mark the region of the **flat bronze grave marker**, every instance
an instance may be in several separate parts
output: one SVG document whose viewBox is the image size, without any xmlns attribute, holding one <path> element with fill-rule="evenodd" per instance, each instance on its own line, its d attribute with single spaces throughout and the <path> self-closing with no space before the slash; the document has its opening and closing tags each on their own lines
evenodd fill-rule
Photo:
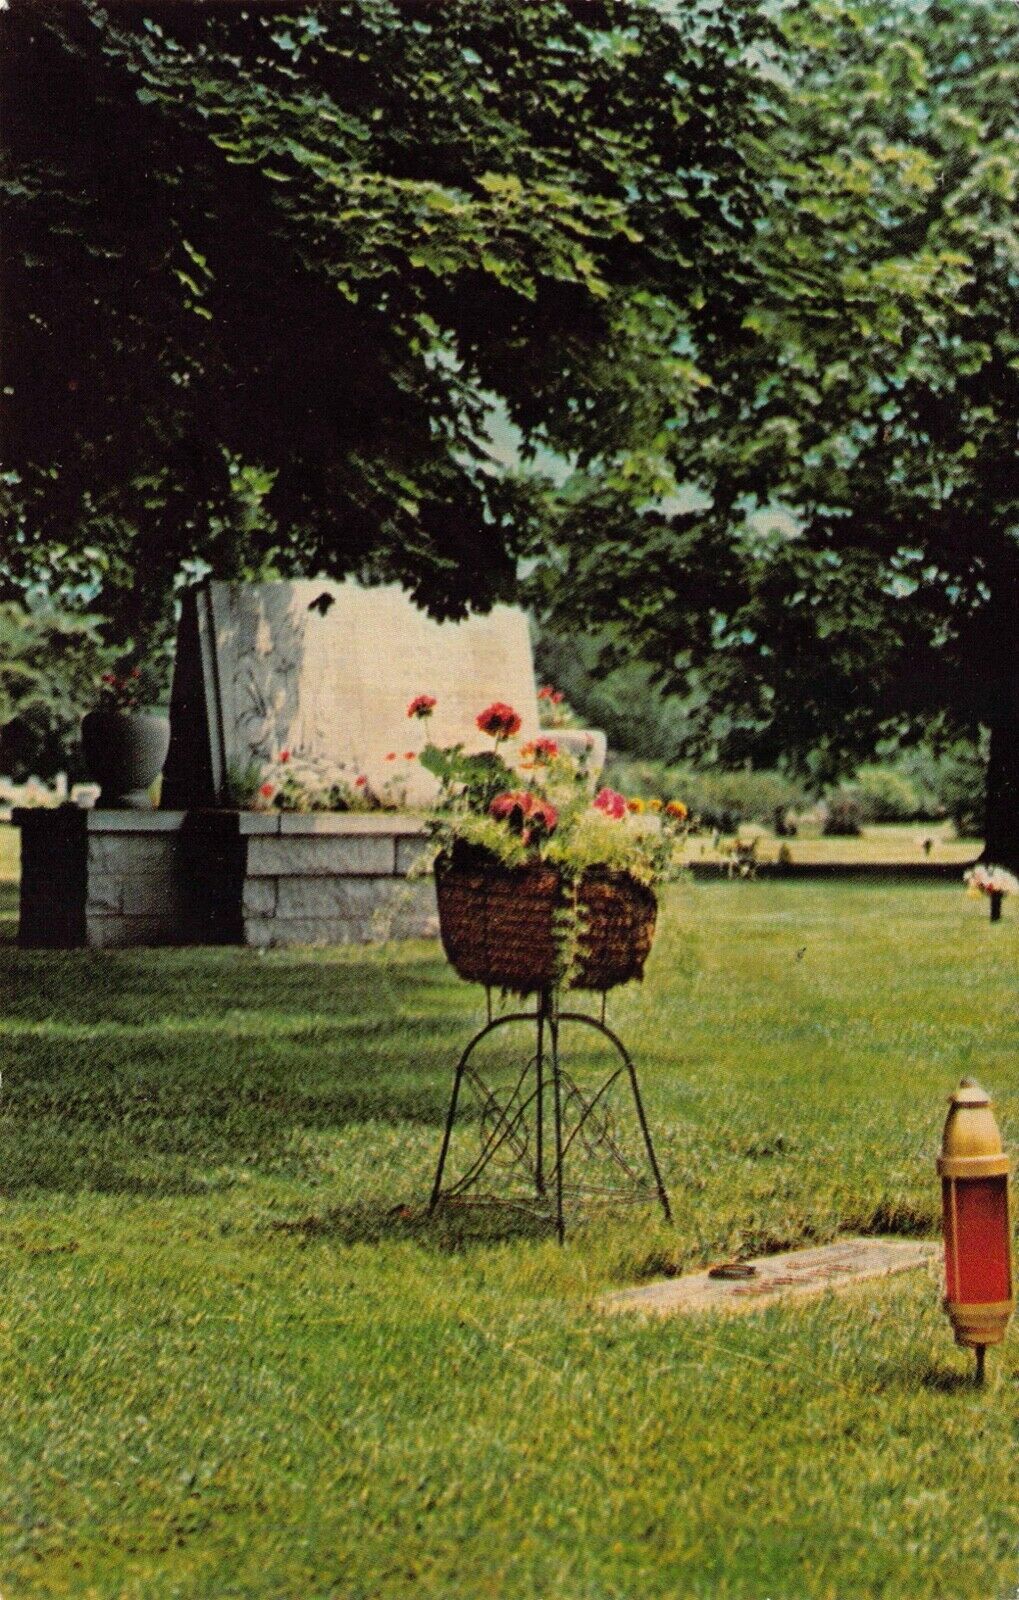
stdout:
<svg viewBox="0 0 1019 1600">
<path fill-rule="evenodd" d="M 655 1316 L 713 1311 L 740 1313 L 764 1307 L 781 1300 L 807 1298 L 830 1290 L 839 1291 L 866 1281 L 932 1264 L 940 1257 L 941 1247 L 937 1241 L 863 1238 L 848 1238 L 825 1246 L 762 1257 L 738 1267 L 753 1267 L 752 1273 L 714 1269 L 660 1281 L 601 1297 L 596 1303 L 597 1309 L 614 1312 L 633 1311 Z"/>
</svg>

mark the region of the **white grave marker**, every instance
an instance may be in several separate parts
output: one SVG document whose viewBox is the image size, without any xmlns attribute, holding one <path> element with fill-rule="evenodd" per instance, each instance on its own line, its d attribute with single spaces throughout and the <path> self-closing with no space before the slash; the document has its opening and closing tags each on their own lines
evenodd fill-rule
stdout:
<svg viewBox="0 0 1019 1600">
<path fill-rule="evenodd" d="M 419 751 L 428 735 L 439 744 L 462 742 L 470 749 L 492 748 L 475 723 L 478 713 L 494 700 L 509 702 L 522 718 L 521 738 L 533 738 L 540 728 L 527 618 L 520 609 L 502 605 L 461 622 L 436 622 L 417 607 L 399 585 L 365 588 L 352 581 L 303 580 L 253 584 L 208 581 L 186 595 L 179 631 L 171 713 L 172 739 L 164 774 L 164 806 L 184 808 L 218 801 L 228 772 L 256 763 L 271 770 L 281 751 L 289 750 L 294 758 L 344 766 L 351 776 L 363 774 L 374 787 L 407 779 L 409 802 L 428 800 L 432 780 L 404 757 L 408 751 Z M 438 701 L 433 718 L 425 724 L 406 718 L 409 701 L 424 692 Z"/>
</svg>

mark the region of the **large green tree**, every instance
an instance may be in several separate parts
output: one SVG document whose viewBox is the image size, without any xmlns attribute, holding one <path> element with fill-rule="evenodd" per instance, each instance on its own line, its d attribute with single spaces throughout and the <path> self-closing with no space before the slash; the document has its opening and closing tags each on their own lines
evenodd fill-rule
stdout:
<svg viewBox="0 0 1019 1600">
<path fill-rule="evenodd" d="M 730 710 L 722 756 L 797 754 L 826 776 L 870 753 L 881 739 L 932 732 L 945 738 L 991 728 L 986 843 L 989 857 L 1019 867 L 1019 678 L 1013 633 L 1019 609 L 1019 235 L 1018 10 L 1008 0 L 854 3 L 787 8 L 786 115 L 773 132 L 769 219 L 757 228 L 754 248 L 762 294 L 730 346 L 731 369 L 705 398 L 701 422 L 714 419 L 714 439 L 678 445 L 673 468 L 703 492 L 684 507 L 648 503 L 642 510 L 607 476 L 578 475 L 563 543 L 575 555 L 557 593 L 560 615 L 622 617 L 668 682 L 698 685 L 703 744 L 718 732 L 710 719 L 720 705 Z M 583 526 L 591 538 L 578 560 L 575 532 Z"/>
<path fill-rule="evenodd" d="M 501 466 L 488 431 L 494 411 L 513 429 L 524 462 L 547 450 L 581 465 L 625 462 L 630 481 L 662 478 L 666 429 L 688 413 L 756 298 L 749 246 L 763 206 L 757 163 L 771 116 L 771 87 L 759 71 L 772 31 L 754 0 L 449 0 L 440 7 L 389 0 L 333 0 L 290 8 L 14 0 L 0 15 L 4 210 L 3 489 L 6 513 L 0 584 L 69 581 L 94 586 L 118 636 L 137 638 L 165 621 L 172 579 L 192 557 L 223 573 L 273 568 L 400 579 L 439 615 L 513 594 L 519 563 L 542 554 L 549 526 L 549 486 L 540 473 Z"/>
</svg>

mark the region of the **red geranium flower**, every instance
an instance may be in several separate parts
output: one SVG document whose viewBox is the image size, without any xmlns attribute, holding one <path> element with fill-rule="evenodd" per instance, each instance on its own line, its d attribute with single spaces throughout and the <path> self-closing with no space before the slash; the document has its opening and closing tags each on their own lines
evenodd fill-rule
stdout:
<svg viewBox="0 0 1019 1600">
<path fill-rule="evenodd" d="M 271 782 L 266 782 L 261 785 L 260 792 L 263 797 L 267 798 L 271 798 L 275 791 L 275 785 Z"/>
<path fill-rule="evenodd" d="M 405 752 L 405 760 L 412 761 L 416 759 L 416 752 L 412 751 L 407 751 L 409 752 Z"/>
<path fill-rule="evenodd" d="M 550 761 L 560 754 L 557 742 L 547 737 L 540 737 L 521 746 L 520 755 L 520 766 L 526 770 Z"/>
<path fill-rule="evenodd" d="M 394 761 L 396 758 L 396 751 L 391 751 L 386 754 L 385 759 L 387 761 Z"/>
<path fill-rule="evenodd" d="M 532 807 L 529 819 L 529 825 L 525 837 L 528 843 L 535 832 L 550 835 L 556 828 L 558 821 L 558 814 L 555 808 L 547 801 L 536 800 Z"/>
<path fill-rule="evenodd" d="M 552 686 L 546 685 L 538 689 L 537 698 L 540 700 L 544 699 L 551 700 L 555 692 Z"/>
<path fill-rule="evenodd" d="M 603 787 L 596 795 L 593 804 L 596 809 L 613 819 L 620 819 L 626 814 L 627 802 L 623 795 L 607 787 Z"/>
<path fill-rule="evenodd" d="M 407 712 L 407 717 L 421 719 L 429 717 L 432 713 L 437 702 L 435 698 L 426 694 L 420 694 L 410 702 Z"/>
<path fill-rule="evenodd" d="M 476 718 L 477 726 L 484 732 L 498 739 L 515 736 L 521 726 L 521 719 L 512 707 L 502 702 L 494 702 Z"/>
<path fill-rule="evenodd" d="M 495 797 L 489 806 L 490 815 L 497 820 L 505 820 L 512 831 L 520 833 L 525 843 L 529 843 L 535 834 L 551 834 L 557 825 L 558 815 L 554 807 L 536 797 L 529 791 L 507 791 Z"/>
<path fill-rule="evenodd" d="M 290 753 L 289 749 L 284 749 L 279 754 L 278 760 L 282 764 L 289 762 L 291 753 Z"/>
<path fill-rule="evenodd" d="M 355 787 L 364 787 L 367 781 L 366 777 L 360 774 L 354 781 Z"/>
</svg>

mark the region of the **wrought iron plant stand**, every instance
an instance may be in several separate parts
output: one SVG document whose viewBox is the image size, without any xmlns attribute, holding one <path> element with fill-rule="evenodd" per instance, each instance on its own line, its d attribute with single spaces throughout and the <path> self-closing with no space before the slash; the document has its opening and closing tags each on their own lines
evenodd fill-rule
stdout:
<svg viewBox="0 0 1019 1600">
<path fill-rule="evenodd" d="M 557 894 L 559 885 L 539 882 L 541 873 L 520 869 L 502 874 L 493 896 L 492 881 L 455 873 L 437 874 L 440 921 L 445 951 L 461 977 L 486 984 L 486 1021 L 466 1046 L 457 1062 L 429 1209 L 469 1200 L 510 1204 L 552 1217 L 560 1244 L 565 1236 L 564 1197 L 642 1200 L 656 1195 L 667 1222 L 673 1219 L 641 1095 L 636 1068 L 625 1044 L 606 1022 L 606 989 L 640 974 L 654 931 L 654 898 L 636 884 L 621 897 L 620 886 L 606 878 L 587 886 L 588 940 L 576 985 L 601 992 L 600 1015 L 562 1007 L 560 988 L 553 982 L 534 983 L 534 974 L 549 973 L 553 965 L 551 919 L 531 919 L 529 938 L 506 941 L 507 932 L 523 897 Z M 499 1030 L 517 1024 L 534 1029 L 535 1051 L 511 1069 L 507 1087 L 496 1087 L 477 1061 L 477 1048 Z M 592 1031 L 611 1048 L 615 1063 L 592 1084 L 582 1084 L 564 1060 L 560 1041 L 563 1028 L 575 1026 Z M 444 1183 L 453 1133 L 466 1085 L 478 1110 L 478 1145 L 454 1181 Z M 623 1147 L 614 1123 L 610 1095 L 620 1082 L 629 1087 L 652 1185 Z M 627 1187 L 566 1181 L 567 1157 L 608 1162 L 629 1180 Z M 534 995 L 534 1008 L 496 1012 L 492 1005 L 495 985 Z M 603 929 L 607 914 L 615 936 L 620 928 L 620 905 L 634 926 L 623 930 L 622 944 L 629 946 L 620 966 L 620 941 L 616 941 L 615 963 L 605 961 Z M 483 1193 L 482 1180 L 493 1166 L 502 1170 L 503 1192 Z"/>
</svg>

